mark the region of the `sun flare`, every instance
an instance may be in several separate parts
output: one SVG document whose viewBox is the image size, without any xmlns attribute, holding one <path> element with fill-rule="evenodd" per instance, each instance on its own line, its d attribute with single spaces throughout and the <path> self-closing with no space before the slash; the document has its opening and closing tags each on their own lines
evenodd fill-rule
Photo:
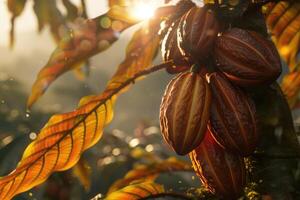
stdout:
<svg viewBox="0 0 300 200">
<path fill-rule="evenodd" d="M 154 16 L 155 11 L 156 7 L 153 3 L 139 2 L 131 9 L 133 9 L 132 13 L 135 18 L 142 20 L 146 20 Z"/>
</svg>

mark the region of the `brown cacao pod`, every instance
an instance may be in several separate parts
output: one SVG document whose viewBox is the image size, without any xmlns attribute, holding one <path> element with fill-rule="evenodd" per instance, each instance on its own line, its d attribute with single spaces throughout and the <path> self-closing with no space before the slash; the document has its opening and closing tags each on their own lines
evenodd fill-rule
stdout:
<svg viewBox="0 0 300 200">
<path fill-rule="evenodd" d="M 226 149 L 233 151 L 243 156 L 250 155 L 254 151 L 257 144 L 258 138 L 256 111 L 254 103 L 252 99 L 241 89 L 235 86 L 227 80 L 225 76 L 221 73 L 216 72 L 209 75 L 208 80 L 211 88 L 212 94 L 212 101 L 209 127 L 214 137 L 218 143 Z"/>
<path fill-rule="evenodd" d="M 177 44 L 177 30 L 179 22 L 178 20 L 177 22 L 173 23 L 164 37 L 162 41 L 162 43 L 161 50 L 163 59 L 165 62 L 173 60 L 175 64 L 171 67 L 166 68 L 166 71 L 171 74 L 179 73 L 185 71 L 186 71 L 190 68 L 190 64 L 187 58 L 183 59 L 183 56 L 182 56 Z"/>
<path fill-rule="evenodd" d="M 178 45 L 181 52 L 183 56 L 188 57 L 192 57 L 194 61 L 204 61 L 209 55 L 214 45 L 214 42 L 216 38 L 220 28 L 219 24 L 215 16 L 214 12 L 206 7 L 194 7 L 182 17 L 180 21 L 179 26 L 177 33 L 178 39 Z"/>
<path fill-rule="evenodd" d="M 199 73 L 189 72 L 184 72 L 175 77 L 168 85 L 164 94 L 160 108 L 160 124 L 163 136 L 165 140 L 177 154 L 184 155 L 196 148 L 200 144 L 206 130 L 209 117 L 211 98 L 211 94 L 209 86 L 204 77 L 202 77 Z"/>
<path fill-rule="evenodd" d="M 246 182 L 246 174 L 244 161 L 242 157 L 234 153 L 228 152 L 218 145 L 213 138 L 209 130 L 208 129 L 205 137 L 200 145 L 194 150 L 189 154 L 195 171 L 198 176 L 205 187 L 209 189 L 211 192 L 216 194 L 222 197 L 222 199 L 230 199 L 230 200 L 238 198 L 243 190 Z"/>
<path fill-rule="evenodd" d="M 253 31 L 249 31 L 237 28 L 233 28 L 224 33 L 216 40 L 214 54 L 219 69 L 232 81 L 236 84 L 242 86 L 252 86 L 271 83 L 277 79 L 281 73 L 282 69 L 279 55 L 275 46 L 271 41 L 264 38 L 264 37 Z"/>
</svg>

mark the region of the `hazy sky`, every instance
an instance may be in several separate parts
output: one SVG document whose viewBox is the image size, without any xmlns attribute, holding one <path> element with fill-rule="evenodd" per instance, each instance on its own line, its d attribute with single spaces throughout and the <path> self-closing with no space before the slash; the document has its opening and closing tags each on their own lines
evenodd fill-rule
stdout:
<svg viewBox="0 0 300 200">
<path fill-rule="evenodd" d="M 34 30 L 36 30 L 37 26 L 37 21 L 32 9 L 33 5 L 33 1 L 32 0 L 28 0 L 24 11 L 20 17 L 16 19 L 16 32 L 28 32 Z M 0 0 L 0 46 L 7 46 L 8 44 L 8 35 L 10 28 L 10 14 L 7 9 L 6 0 Z M 107 1 L 105 0 L 86 0 L 86 2 L 88 10 L 89 17 L 92 18 L 102 14 L 103 13 L 108 9 Z M 152 5 L 153 3 L 158 5 L 162 4 L 163 0 L 135 0 L 138 2 L 150 2 Z M 80 0 L 70 0 L 74 3 L 79 5 L 80 4 Z M 64 11 L 60 1 L 58 1 L 59 3 L 58 5 L 61 10 Z"/>
<path fill-rule="evenodd" d="M 37 21 L 32 9 L 33 5 L 33 1 L 29 0 L 28 1 L 24 11 L 21 16 L 17 18 L 16 25 L 16 32 L 30 32 L 28 31 L 36 30 L 37 26 Z M 4 46 L 3 45 L 7 46 L 8 44 L 8 33 L 10 29 L 10 14 L 7 9 L 6 0 L 0 0 L 0 46 Z M 87 0 L 87 2 L 89 17 L 93 17 L 97 16 L 101 14 L 107 10 L 107 4 L 105 0 Z M 73 2 L 77 4 L 79 4 L 80 0 L 70 0 Z"/>
</svg>

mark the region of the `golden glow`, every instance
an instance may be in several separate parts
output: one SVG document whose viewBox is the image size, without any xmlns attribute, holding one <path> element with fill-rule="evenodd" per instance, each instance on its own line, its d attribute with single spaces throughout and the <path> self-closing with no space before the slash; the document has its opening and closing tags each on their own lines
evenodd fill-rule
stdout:
<svg viewBox="0 0 300 200">
<path fill-rule="evenodd" d="M 149 2 L 136 2 L 138 3 L 134 5 L 132 9 L 132 13 L 134 17 L 141 20 L 145 20 L 149 19 L 154 16 L 155 11 L 156 7 L 155 3 L 152 2 L 152 3 L 148 1 Z"/>
</svg>

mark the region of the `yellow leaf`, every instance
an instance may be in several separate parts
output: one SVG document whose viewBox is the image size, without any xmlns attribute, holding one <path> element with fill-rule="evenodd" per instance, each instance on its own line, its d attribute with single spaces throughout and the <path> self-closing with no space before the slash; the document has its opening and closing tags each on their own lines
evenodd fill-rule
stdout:
<svg viewBox="0 0 300 200">
<path fill-rule="evenodd" d="M 128 86 L 139 77 L 167 67 L 172 66 L 172 63 L 165 63 L 160 65 L 154 66 L 137 72 L 130 77 L 124 79 L 119 75 L 121 82 L 115 82 L 108 85 L 106 89 L 101 95 L 86 97 L 81 102 L 81 106 L 73 112 L 62 114 L 52 116 L 48 122 L 39 133 L 37 139 L 27 146 L 21 160 L 16 169 L 12 171 L 9 175 L 0 178 L 0 200 L 9 200 L 17 194 L 26 191 L 39 184 L 45 181 L 52 172 L 66 170 L 75 165 L 84 151 L 92 146 L 101 138 L 104 126 L 112 120 L 113 116 L 113 112 L 112 108 L 117 94 L 121 92 L 123 88 Z"/>
<path fill-rule="evenodd" d="M 39 73 L 35 82 L 32 87 L 32 92 L 28 99 L 27 104 L 29 109 L 45 91 L 54 80 L 67 71 L 74 69 L 77 64 L 98 53 L 105 50 L 114 42 L 118 39 L 118 34 L 115 34 L 121 32 L 132 24 L 127 23 L 127 19 L 122 17 L 127 14 L 126 8 L 114 6 L 108 13 L 98 17 L 90 20 L 80 20 L 75 24 L 70 25 L 71 29 L 59 43 L 57 48 L 52 54 L 49 60 Z M 114 13 L 119 13 L 122 12 L 122 15 L 114 16 Z"/>
<path fill-rule="evenodd" d="M 159 37 L 158 33 L 159 29 L 159 24 L 155 24 L 155 26 L 151 26 L 148 22 L 147 25 L 138 30 L 133 36 L 127 47 L 126 52 L 126 57 L 124 61 L 120 64 L 116 73 L 114 77 L 110 81 L 109 86 L 115 87 L 115 83 L 121 82 L 131 76 L 137 72 L 147 68 L 151 65 L 152 61 L 156 55 L 159 44 Z"/>
<path fill-rule="evenodd" d="M 15 19 L 19 16 L 20 16 L 24 9 L 25 5 L 27 1 L 28 0 L 7 0 L 7 5 L 8 9 L 11 13 L 11 22 L 10 39 L 10 47 L 12 48 L 14 44 L 14 37 L 15 23 Z"/>
<path fill-rule="evenodd" d="M 77 177 L 80 181 L 81 183 L 84 187 L 87 192 L 90 188 L 91 182 L 91 168 L 88 163 L 85 159 L 81 158 L 77 164 L 73 167 L 72 171 L 75 177 Z"/>
<path fill-rule="evenodd" d="M 145 182 L 140 182 L 129 185 L 125 187 L 120 190 L 111 193 L 104 199 L 107 200 L 138 200 L 146 197 L 164 192 L 164 190 L 163 186 L 155 183 L 151 181 L 147 181 Z"/>
<path fill-rule="evenodd" d="M 57 2 L 55 1 L 41 0 L 34 0 L 34 6 L 33 6 L 36 17 L 37 17 L 39 30 L 40 31 L 43 29 L 45 25 L 49 25 L 50 29 L 50 31 L 55 41 L 58 42 L 61 38 L 61 34 L 62 30 L 68 30 L 67 26 L 68 27 L 66 19 L 58 8 Z"/>
<path fill-rule="evenodd" d="M 285 94 L 289 104 L 292 109 L 295 106 L 299 96 L 300 88 L 300 73 L 299 71 L 295 71 L 295 72 L 288 73 L 288 74 L 284 76 L 281 86 L 284 93 Z"/>
<path fill-rule="evenodd" d="M 91 147 L 101 138 L 104 126 L 112 120 L 113 116 L 113 106 L 116 96 L 136 80 L 143 76 L 153 72 L 174 65 L 170 62 L 151 67 L 149 66 L 155 54 L 156 48 L 148 50 L 149 46 L 139 46 L 141 41 L 139 37 L 147 37 L 145 44 L 152 44 L 149 40 L 157 37 L 157 32 L 159 29 L 159 22 L 145 32 L 140 30 L 131 44 L 127 50 L 127 55 L 124 62 L 122 63 L 102 94 L 95 96 L 84 97 L 80 102 L 78 107 L 75 111 L 67 113 L 54 115 L 42 129 L 35 140 L 27 146 L 21 159 L 17 167 L 8 175 L 0 178 L 0 200 L 8 200 L 14 197 L 15 195 L 28 190 L 45 181 L 53 172 L 67 170 L 76 164 L 80 158 L 82 152 Z M 140 55 L 135 57 L 131 52 Z M 132 48 L 137 46 L 138 49 Z M 143 55 L 146 59 L 142 59 Z"/>
<path fill-rule="evenodd" d="M 16 169 L 6 176 L 0 178 L 0 200 L 9 200 L 17 194 L 26 191 L 39 184 L 45 181 L 52 172 L 67 170 L 76 164 L 80 157 L 81 153 L 92 146 L 101 138 L 104 126 L 112 120 L 113 116 L 113 112 L 112 108 L 116 97 L 124 88 L 129 86 L 133 82 L 140 77 L 161 69 L 172 66 L 173 63 L 165 63 L 163 64 L 147 68 L 143 67 L 139 70 L 135 69 L 135 73 L 131 73 L 131 77 L 124 73 L 123 75 L 116 73 L 114 77 L 115 82 L 110 82 L 103 93 L 97 96 L 91 96 L 84 98 L 80 103 L 80 107 L 74 111 L 69 113 L 55 115 L 51 117 L 47 124 L 43 128 L 38 135 L 37 139 L 30 144 L 25 150 L 21 160 Z M 129 72 L 131 66 L 127 67 Z"/>
<path fill-rule="evenodd" d="M 112 120 L 112 106 L 114 97 L 104 95 L 102 101 L 91 101 L 73 112 L 56 115 L 53 116 L 40 132 L 36 140 L 31 143 L 25 150 L 21 160 L 15 170 L 7 176 L 0 178 L 0 199 L 3 200 L 10 199 L 17 194 L 30 189 L 46 180 L 52 172 L 66 170 L 76 164 L 79 159 L 82 152 L 96 143 L 101 138 L 104 125 L 108 123 Z"/>
<path fill-rule="evenodd" d="M 78 65 L 74 65 L 74 69 L 73 71 L 75 76 L 78 80 L 82 81 L 86 80 L 86 79 L 89 75 L 90 69 L 90 65 L 88 59 L 85 63 L 83 62 L 79 63 Z"/>
<path fill-rule="evenodd" d="M 128 6 L 128 0 L 108 0 L 109 7 L 112 7 L 116 5 L 121 6 Z"/>
<path fill-rule="evenodd" d="M 266 14 L 266 21 L 268 28 L 272 34 L 272 38 L 274 42 L 277 47 L 280 54 L 283 59 L 288 65 L 291 72 L 298 69 L 295 67 L 299 65 L 299 61 L 297 58 L 300 48 L 300 2 L 295 2 L 281 1 L 277 3 L 271 3 L 267 5 L 265 10 Z"/>
<path fill-rule="evenodd" d="M 266 17 L 266 22 L 269 29 L 272 35 L 272 39 L 276 46 L 282 58 L 287 64 L 289 67 L 289 72 L 283 79 L 282 84 L 281 82 L 282 89 L 288 101 L 291 108 L 293 108 L 297 101 L 300 90 L 300 82 L 299 71 L 300 61 L 298 56 L 300 48 L 300 2 L 295 2 L 281 1 L 277 3 L 270 3 L 265 7 Z"/>
<path fill-rule="evenodd" d="M 115 182 L 109 189 L 108 194 L 109 194 L 123 187 L 124 187 L 134 181 L 139 180 L 153 181 L 160 173 L 168 172 L 173 171 L 193 171 L 190 163 L 184 162 L 186 161 L 181 161 L 173 157 L 169 158 L 169 159 L 151 164 L 149 165 L 138 165 L 132 170 L 127 173 L 124 178 L 121 179 Z"/>
</svg>

